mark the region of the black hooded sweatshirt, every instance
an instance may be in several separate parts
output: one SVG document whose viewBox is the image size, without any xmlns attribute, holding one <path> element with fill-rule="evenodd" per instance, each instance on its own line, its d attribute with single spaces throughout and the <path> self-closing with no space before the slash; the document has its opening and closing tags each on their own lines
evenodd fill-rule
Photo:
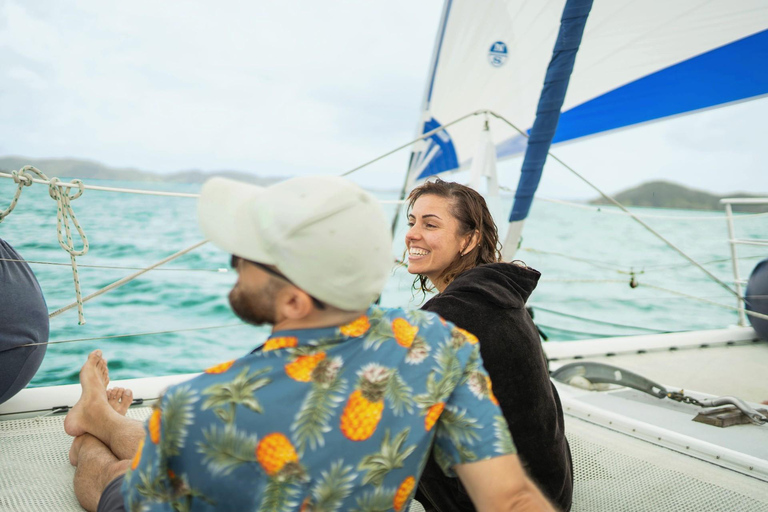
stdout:
<svg viewBox="0 0 768 512">
<path fill-rule="evenodd" d="M 493 390 L 508 424 L 520 458 L 528 474 L 550 500 L 562 510 L 567 511 L 571 505 L 573 480 L 570 450 L 566 439 L 562 407 L 556 389 L 550 380 L 546 360 L 537 330 L 530 315 L 525 308 L 526 301 L 535 288 L 541 275 L 537 270 L 510 263 L 494 263 L 476 267 L 462 273 L 441 293 L 424 304 L 422 309 L 438 313 L 441 317 L 478 336 L 484 365 L 491 378 Z M 475 509 L 458 479 L 446 476 L 430 456 L 420 482 L 421 499 L 426 497 L 439 512 L 471 511 Z"/>
</svg>

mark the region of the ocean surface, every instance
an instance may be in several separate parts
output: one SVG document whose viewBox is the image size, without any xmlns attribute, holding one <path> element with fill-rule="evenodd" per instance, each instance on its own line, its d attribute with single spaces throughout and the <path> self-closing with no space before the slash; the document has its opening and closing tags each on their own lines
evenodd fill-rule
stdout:
<svg viewBox="0 0 768 512">
<path fill-rule="evenodd" d="M 536 200 L 526 224 L 522 246 L 516 257 L 542 272 L 542 280 L 530 300 L 536 322 L 551 340 L 570 340 L 608 336 L 727 327 L 737 323 L 736 300 L 722 288 L 631 219 L 612 208 L 585 207 Z M 229 255 L 208 244 L 85 304 L 86 325 L 78 325 L 76 308 L 51 319 L 50 346 L 31 386 L 77 383 L 79 368 L 90 350 L 101 348 L 109 362 L 111 379 L 120 379 L 197 372 L 213 364 L 244 355 L 266 339 L 269 330 L 245 325 L 231 313 L 226 297 L 236 277 L 228 268 Z M 90 242 L 90 251 L 78 260 L 83 297 L 204 239 L 196 222 L 195 200 L 88 190 L 71 204 Z M 56 205 L 43 185 L 25 188 L 15 211 L 0 224 L 0 235 L 32 264 L 51 312 L 76 300 L 69 255 L 59 247 L 56 232 Z M 632 210 L 718 277 L 733 286 L 726 222 L 723 213 L 651 209 Z M 425 299 L 411 290 L 412 278 L 402 266 L 393 265 L 393 272 L 381 299 L 384 306 L 418 307 Z M 768 238 L 768 216 L 743 214 L 735 220 L 737 238 Z M 89 180 L 92 185 L 197 193 L 200 185 L 117 182 Z M 757 262 L 768 256 L 766 247 L 738 246 L 742 279 L 746 279 Z M 512 197 L 502 197 L 490 202 L 503 234 Z M 2 179 L 0 183 L 0 208 L 6 207 L 16 187 L 12 180 Z M 403 257 L 405 222 L 401 216 L 392 262 Z M 382 200 L 394 199 L 393 194 L 375 193 Z M 393 216 L 397 205 L 385 204 L 388 214 Z M 639 286 L 631 288 L 632 271 Z"/>
</svg>

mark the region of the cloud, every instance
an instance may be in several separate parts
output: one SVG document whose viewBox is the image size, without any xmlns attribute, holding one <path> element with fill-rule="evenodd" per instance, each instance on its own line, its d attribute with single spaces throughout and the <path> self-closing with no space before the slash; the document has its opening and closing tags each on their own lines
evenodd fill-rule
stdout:
<svg viewBox="0 0 768 512">
<path fill-rule="evenodd" d="M 222 5 L 200 0 L 181 3 L 134 2 L 116 3 L 81 0 L 74 2 L 6 0 L 0 4 L 0 108 L 4 114 L 0 129 L 0 153 L 36 157 L 78 157 L 100 161 L 108 165 L 168 172 L 184 169 L 234 169 L 269 174 L 336 173 L 351 169 L 410 140 L 414 135 L 443 0 L 371 2 L 298 0 L 290 2 L 232 1 Z M 619 132 L 555 148 L 554 152 L 610 193 L 648 179 L 662 177 L 709 190 L 768 190 L 768 179 L 762 165 L 762 122 L 768 114 L 768 98 L 758 101 Z M 355 175 L 365 185 L 400 186 L 408 160 L 407 149 Z M 562 197 L 592 197 L 594 193 L 551 161 L 545 171 L 541 193 Z M 501 181 L 516 187 L 520 160 L 500 164 Z"/>
</svg>

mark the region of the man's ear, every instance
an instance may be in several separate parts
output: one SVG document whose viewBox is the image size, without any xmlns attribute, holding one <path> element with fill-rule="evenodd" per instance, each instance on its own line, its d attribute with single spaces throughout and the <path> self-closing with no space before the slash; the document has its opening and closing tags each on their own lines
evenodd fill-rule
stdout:
<svg viewBox="0 0 768 512">
<path fill-rule="evenodd" d="M 479 243 L 480 238 L 480 234 L 479 230 L 474 230 L 469 237 L 464 247 L 461 252 L 461 255 L 464 256 L 475 248 Z"/>
<path fill-rule="evenodd" d="M 276 305 L 279 315 L 285 318 L 295 320 L 304 318 L 314 311 L 314 306 L 310 295 L 297 287 L 290 285 L 279 291 L 276 300 Z"/>
</svg>

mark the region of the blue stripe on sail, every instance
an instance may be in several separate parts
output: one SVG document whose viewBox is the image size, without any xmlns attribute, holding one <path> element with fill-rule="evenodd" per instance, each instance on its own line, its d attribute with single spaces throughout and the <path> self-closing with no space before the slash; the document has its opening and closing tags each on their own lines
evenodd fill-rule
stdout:
<svg viewBox="0 0 768 512">
<path fill-rule="evenodd" d="M 459 165 L 454 144 L 447 131 L 443 130 L 433 134 L 428 140 L 428 147 L 421 155 L 428 155 L 433 149 L 435 145 L 439 148 L 423 171 L 419 175 L 417 179 L 421 179 L 447 171 L 457 169 Z M 422 133 L 426 133 L 441 126 L 440 122 L 432 118 L 424 124 L 424 128 Z"/>
<path fill-rule="evenodd" d="M 569 82 L 578 49 L 580 45 L 586 21 L 592 6 L 592 0 L 567 0 L 561 19 L 561 24 L 551 59 L 546 74 L 533 126 L 531 130 L 512 209 L 509 222 L 524 220 L 528 215 L 534 194 L 538 186 L 545 161 L 558 125 L 561 109 Z"/>
<path fill-rule="evenodd" d="M 710 51 L 637 80 L 562 113 L 553 142 L 560 142 L 630 125 L 761 95 L 768 93 L 768 29 Z"/>
<path fill-rule="evenodd" d="M 768 37 L 768 31 L 763 31 L 654 73 L 598 97 L 562 113 L 553 142 L 561 142 L 657 119 L 763 95 L 768 93 Z M 526 138 L 518 135 L 497 144 L 497 157 L 502 158 L 521 153 L 526 149 Z"/>
</svg>

